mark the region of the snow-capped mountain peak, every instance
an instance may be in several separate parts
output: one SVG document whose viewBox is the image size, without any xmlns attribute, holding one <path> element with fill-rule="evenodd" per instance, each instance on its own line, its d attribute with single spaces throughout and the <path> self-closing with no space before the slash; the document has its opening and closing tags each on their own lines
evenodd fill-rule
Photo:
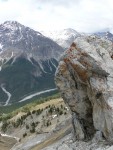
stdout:
<svg viewBox="0 0 113 150">
<path fill-rule="evenodd" d="M 43 35 L 39 32 L 32 29 L 21 24 L 16 21 L 7 21 L 0 25 L 0 51 L 4 53 L 2 53 L 2 58 L 7 55 L 7 58 L 12 56 L 12 52 L 13 52 L 14 56 L 20 53 L 27 53 L 27 55 L 31 55 L 36 59 L 45 59 L 54 58 L 52 57 L 58 58 L 60 49 L 62 52 L 63 50 L 61 47 L 51 40 Z M 55 49 L 56 46 L 56 51 Z M 46 56 L 45 54 L 46 52 Z"/>
<path fill-rule="evenodd" d="M 71 43 L 73 42 L 76 37 L 80 36 L 80 34 L 75 30 L 71 28 L 69 28 L 61 30 L 57 31 L 59 30 L 47 32 L 43 32 L 41 33 L 45 33 L 43 34 L 50 38 L 54 40 L 56 43 L 57 41 L 57 45 L 58 44 L 64 48 L 68 48 Z"/>
<path fill-rule="evenodd" d="M 93 33 L 96 35 L 100 37 L 106 38 L 107 39 L 111 41 L 113 41 L 113 35 L 110 31 L 106 31 L 104 32 L 99 32 Z"/>
<path fill-rule="evenodd" d="M 18 35 L 22 34 L 22 31 L 23 33 L 25 29 L 27 31 L 25 32 L 32 31 L 33 33 L 34 30 L 33 30 L 30 28 L 23 25 L 16 21 L 5 21 L 4 23 L 0 24 L 0 35 L 3 34 L 4 31 L 4 34 L 10 34 L 10 35 L 18 33 Z M 35 33 L 39 35 L 43 35 L 39 32 L 36 32 L 36 30 Z"/>
<path fill-rule="evenodd" d="M 3 26 L 5 28 L 13 30 L 17 29 L 20 25 L 21 27 L 21 24 L 15 21 L 6 21 L 2 24 L 0 25 Z"/>
</svg>

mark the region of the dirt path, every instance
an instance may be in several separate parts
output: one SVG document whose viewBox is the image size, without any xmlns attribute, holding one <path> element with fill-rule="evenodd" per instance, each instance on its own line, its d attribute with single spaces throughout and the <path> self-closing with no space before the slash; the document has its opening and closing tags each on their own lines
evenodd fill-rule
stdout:
<svg viewBox="0 0 113 150">
<path fill-rule="evenodd" d="M 61 139 L 72 131 L 72 125 L 68 125 L 66 126 L 62 129 L 55 133 L 54 133 L 44 141 L 38 144 L 31 149 L 32 150 L 40 150 L 56 142 Z"/>
<path fill-rule="evenodd" d="M 0 137 L 0 150 L 10 150 L 16 143 L 17 142 L 16 139 L 4 136 L 5 137 L 1 136 Z"/>
</svg>

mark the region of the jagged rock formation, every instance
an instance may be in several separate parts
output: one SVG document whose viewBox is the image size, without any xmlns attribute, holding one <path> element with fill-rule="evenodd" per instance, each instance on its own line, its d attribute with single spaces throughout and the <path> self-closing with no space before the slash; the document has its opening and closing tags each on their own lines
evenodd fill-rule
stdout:
<svg viewBox="0 0 113 150">
<path fill-rule="evenodd" d="M 94 36 L 89 36 L 85 37 L 79 37 L 74 41 L 69 49 L 65 51 L 60 60 L 59 65 L 56 72 L 56 76 L 55 80 L 58 87 L 64 100 L 69 106 L 72 113 L 72 121 L 75 135 L 76 139 L 82 140 L 87 139 L 91 139 L 97 131 L 105 137 L 109 141 L 113 141 L 113 59 L 112 61 L 113 55 L 113 46 L 111 41 Z"/>
</svg>

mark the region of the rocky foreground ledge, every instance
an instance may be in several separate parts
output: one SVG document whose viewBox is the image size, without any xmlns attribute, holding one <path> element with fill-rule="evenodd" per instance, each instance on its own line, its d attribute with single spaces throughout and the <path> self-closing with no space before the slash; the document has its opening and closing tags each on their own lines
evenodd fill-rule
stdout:
<svg viewBox="0 0 113 150">
<path fill-rule="evenodd" d="M 60 60 L 58 68 L 57 68 L 55 80 L 58 87 L 65 102 L 69 106 L 72 113 L 72 121 L 74 132 L 74 136 L 76 140 L 88 141 L 92 139 L 96 136 L 100 139 L 103 139 L 109 143 L 113 143 L 113 59 L 112 61 L 113 55 L 113 45 L 111 41 L 94 36 L 90 36 L 86 37 L 79 37 L 74 41 L 69 49 L 65 51 Z"/>
<path fill-rule="evenodd" d="M 12 150 L 12 148 L 17 142 L 17 140 L 14 136 L 14 138 L 10 136 L 6 135 L 4 135 L 0 134 L 0 150 Z"/>
</svg>

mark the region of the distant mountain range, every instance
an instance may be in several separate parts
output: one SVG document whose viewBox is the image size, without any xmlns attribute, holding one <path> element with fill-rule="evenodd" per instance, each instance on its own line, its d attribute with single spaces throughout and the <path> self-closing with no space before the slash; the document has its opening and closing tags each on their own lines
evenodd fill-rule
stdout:
<svg viewBox="0 0 113 150">
<path fill-rule="evenodd" d="M 58 64 L 58 59 L 65 49 L 67 49 L 74 40 L 76 37 L 81 36 L 81 34 L 85 36 L 85 34 L 83 33 L 79 33 L 75 30 L 70 28 L 59 31 L 49 32 L 48 33 L 42 32 L 43 33 L 38 32 L 15 21 L 7 21 L 0 25 L 0 103 L 1 105 L 5 105 L 17 102 L 21 100 L 26 96 L 35 92 L 38 92 L 50 89 L 55 88 L 54 78 L 54 74 L 56 70 L 56 68 Z M 109 32 L 98 32 L 93 34 L 95 34 L 95 35 L 106 38 L 112 41 L 113 41 L 113 34 Z"/>
<path fill-rule="evenodd" d="M 108 31 L 104 32 L 99 32 L 93 33 L 96 35 L 100 37 L 103 37 L 113 42 L 113 34 Z"/>
<path fill-rule="evenodd" d="M 42 33 L 54 41 L 59 45 L 65 49 L 69 48 L 69 47 L 71 44 L 77 37 L 83 35 L 81 36 L 91 35 L 91 33 L 88 34 L 84 33 L 80 33 L 73 29 L 69 28 L 67 29 L 66 29 L 58 31 L 42 32 Z M 100 32 L 92 33 L 95 35 L 101 37 L 106 38 L 111 41 L 113 41 L 113 34 L 108 31 L 103 31 L 105 32 Z"/>
<path fill-rule="evenodd" d="M 8 99 L 8 91 L 11 95 L 9 102 L 10 103 L 16 102 L 23 98 L 24 96 L 34 92 L 40 91 L 48 89 L 53 88 L 55 87 L 54 80 L 54 75 L 58 62 L 58 58 L 64 50 L 64 49 L 55 42 L 52 40 L 46 37 L 40 33 L 31 29 L 28 27 L 26 27 L 15 21 L 7 21 L 0 25 L 0 79 L 0 101 L 2 105 L 6 104 L 6 100 Z M 4 87 L 6 91 L 3 90 Z"/>
</svg>

